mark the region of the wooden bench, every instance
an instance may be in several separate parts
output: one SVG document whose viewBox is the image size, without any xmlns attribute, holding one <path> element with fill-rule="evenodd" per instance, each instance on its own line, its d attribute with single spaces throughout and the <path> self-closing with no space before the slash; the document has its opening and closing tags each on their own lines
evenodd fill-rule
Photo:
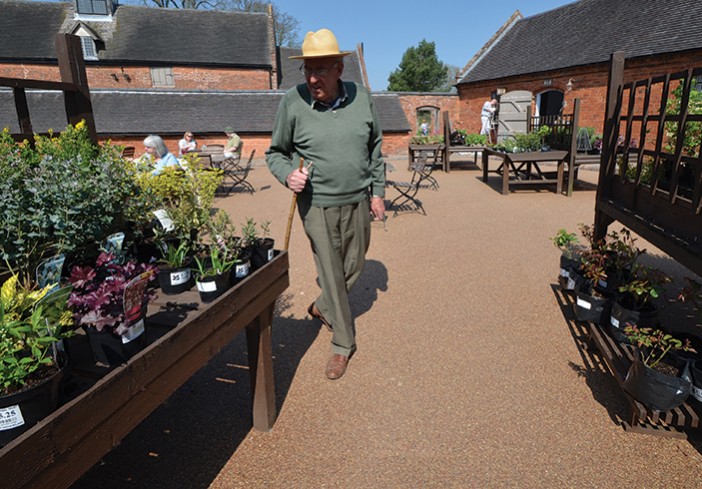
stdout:
<svg viewBox="0 0 702 489">
<path fill-rule="evenodd" d="M 271 344 L 271 325 L 275 300 L 289 285 L 287 252 L 280 252 L 275 258 L 210 304 L 202 304 L 195 289 L 172 297 L 161 294 L 156 303 L 150 304 L 147 319 L 147 333 L 151 327 L 164 331 L 162 335 L 126 363 L 94 377 L 86 388 L 52 414 L 0 450 L 0 469 L 4 488 L 60 489 L 69 487 L 115 446 L 144 419 L 241 332 L 246 331 L 251 388 L 253 428 L 268 432 L 272 427 L 276 416 Z M 86 366 L 72 365 L 74 369 L 84 370 L 84 378 L 89 379 L 91 370 L 97 374 L 98 367 L 92 363 Z"/>
</svg>

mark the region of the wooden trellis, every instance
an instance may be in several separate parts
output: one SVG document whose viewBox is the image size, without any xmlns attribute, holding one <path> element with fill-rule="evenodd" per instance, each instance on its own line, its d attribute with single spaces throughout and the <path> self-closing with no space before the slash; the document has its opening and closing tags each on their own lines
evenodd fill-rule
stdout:
<svg viewBox="0 0 702 489">
<path fill-rule="evenodd" d="M 0 77 L 0 86 L 9 87 L 13 89 L 14 100 L 20 129 L 20 133 L 14 133 L 13 137 L 20 141 L 26 139 L 33 142 L 34 136 L 27 100 L 26 89 L 37 89 L 62 91 L 64 95 L 65 108 L 67 117 L 67 123 L 74 125 L 84 119 L 91 139 L 97 145 L 97 137 L 89 89 L 80 40 L 78 36 L 67 34 L 56 34 L 55 41 L 61 81 L 50 81 Z"/>
<path fill-rule="evenodd" d="M 702 110 L 690 103 L 692 91 L 699 90 L 695 83 L 702 80 L 702 68 L 691 68 L 675 73 L 671 73 L 623 84 L 624 54 L 618 51 L 611 56 L 603 146 L 595 211 L 595 237 L 605 237 L 609 225 L 617 221 L 638 234 L 697 274 L 702 276 L 702 163 L 700 145 L 699 128 L 702 124 Z"/>
</svg>

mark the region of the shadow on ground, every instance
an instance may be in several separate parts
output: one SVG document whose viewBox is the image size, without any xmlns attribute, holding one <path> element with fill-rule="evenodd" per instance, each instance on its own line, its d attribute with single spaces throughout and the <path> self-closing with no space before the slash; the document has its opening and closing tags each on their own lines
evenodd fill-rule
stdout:
<svg viewBox="0 0 702 489">
<path fill-rule="evenodd" d="M 250 431 L 252 425 L 250 399 L 251 392 L 247 359 L 245 335 L 241 334 L 138 426 L 115 448 L 73 485 L 71 489 L 120 489 L 124 488 L 155 489 L 204 489 L 210 485 Z M 301 360 L 319 333 L 320 324 L 309 319 L 296 319 L 289 313 L 291 294 L 283 294 L 277 302 L 273 328 L 272 342 L 277 411 L 281 410 Z M 383 264 L 377 261 L 369 260 L 352 293 L 352 304 L 354 315 L 359 315 L 370 309 L 377 298 L 377 290 L 387 290 L 387 272 Z"/>
</svg>

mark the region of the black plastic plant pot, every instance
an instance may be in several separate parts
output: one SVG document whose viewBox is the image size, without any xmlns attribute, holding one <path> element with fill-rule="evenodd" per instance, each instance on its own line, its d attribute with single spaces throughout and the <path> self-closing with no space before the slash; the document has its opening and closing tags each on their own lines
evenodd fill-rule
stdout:
<svg viewBox="0 0 702 489">
<path fill-rule="evenodd" d="M 143 350 L 146 345 L 146 335 L 143 320 L 133 327 L 131 333 L 126 336 L 117 335 L 111 331 L 105 330 L 99 331 L 95 328 L 91 326 L 85 327 L 86 334 L 88 338 L 95 362 L 103 365 L 110 366 L 120 365 L 127 362 L 131 357 Z"/>
<path fill-rule="evenodd" d="M 242 250 L 237 260 L 231 270 L 230 281 L 231 285 L 234 285 L 246 278 L 252 272 L 251 257 L 252 253 L 248 250 Z"/>
<path fill-rule="evenodd" d="M 591 295 L 583 286 L 576 290 L 576 300 L 573 305 L 575 314 L 578 320 L 592 322 L 598 324 L 602 324 L 603 319 L 608 317 L 611 307 L 611 303 L 610 299 Z"/>
<path fill-rule="evenodd" d="M 691 398 L 702 405 L 702 358 L 701 360 L 697 360 L 691 364 L 690 368 L 692 379 L 691 393 Z"/>
<path fill-rule="evenodd" d="M 652 327 L 656 325 L 658 317 L 658 312 L 656 308 L 651 305 L 644 309 L 639 311 L 627 308 L 618 301 L 613 301 L 611 308 L 611 312 L 609 318 L 610 333 L 613 338 L 621 342 L 628 342 L 628 339 L 624 333 L 624 330 L 627 325 L 643 327 Z"/>
<path fill-rule="evenodd" d="M 185 268 L 160 268 L 157 276 L 160 287 L 164 294 L 169 295 L 176 295 L 191 289 L 193 285 L 194 281 L 191 270 L 192 269 L 183 267 Z"/>
<path fill-rule="evenodd" d="M 199 277 L 196 282 L 197 287 L 199 292 L 200 298 L 203 303 L 208 303 L 213 301 L 223 294 L 229 287 L 229 279 L 230 273 L 217 274 L 219 275 L 203 277 Z"/>
<path fill-rule="evenodd" d="M 252 248 L 251 263 L 252 270 L 257 270 L 273 259 L 274 255 L 274 240 L 271 238 L 265 238 Z"/>
<path fill-rule="evenodd" d="M 60 399 L 60 389 L 67 367 L 67 362 L 63 361 L 60 369 L 40 383 L 20 392 L 0 397 L 0 447 L 4 446 L 23 433 L 54 411 L 58 407 Z"/>
<path fill-rule="evenodd" d="M 683 368 L 680 376 L 669 375 L 644 365 L 639 356 L 640 352 L 636 351 L 636 358 L 630 368 L 624 381 L 624 389 L 636 399 L 650 409 L 656 411 L 668 411 L 678 407 L 686 401 L 690 393 L 692 384 L 687 363 Z"/>
</svg>

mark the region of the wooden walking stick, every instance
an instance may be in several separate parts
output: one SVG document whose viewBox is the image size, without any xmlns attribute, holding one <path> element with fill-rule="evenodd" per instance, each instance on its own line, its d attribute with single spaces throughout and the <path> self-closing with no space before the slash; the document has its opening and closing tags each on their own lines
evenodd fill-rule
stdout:
<svg viewBox="0 0 702 489">
<path fill-rule="evenodd" d="M 284 250 L 287 251 L 288 249 L 291 232 L 292 223 L 296 206 L 297 197 L 298 193 L 293 191 L 293 195 L 287 225 L 286 233 L 285 237 Z M 300 157 L 299 170 L 302 170 L 304 163 L 304 157 Z"/>
</svg>

